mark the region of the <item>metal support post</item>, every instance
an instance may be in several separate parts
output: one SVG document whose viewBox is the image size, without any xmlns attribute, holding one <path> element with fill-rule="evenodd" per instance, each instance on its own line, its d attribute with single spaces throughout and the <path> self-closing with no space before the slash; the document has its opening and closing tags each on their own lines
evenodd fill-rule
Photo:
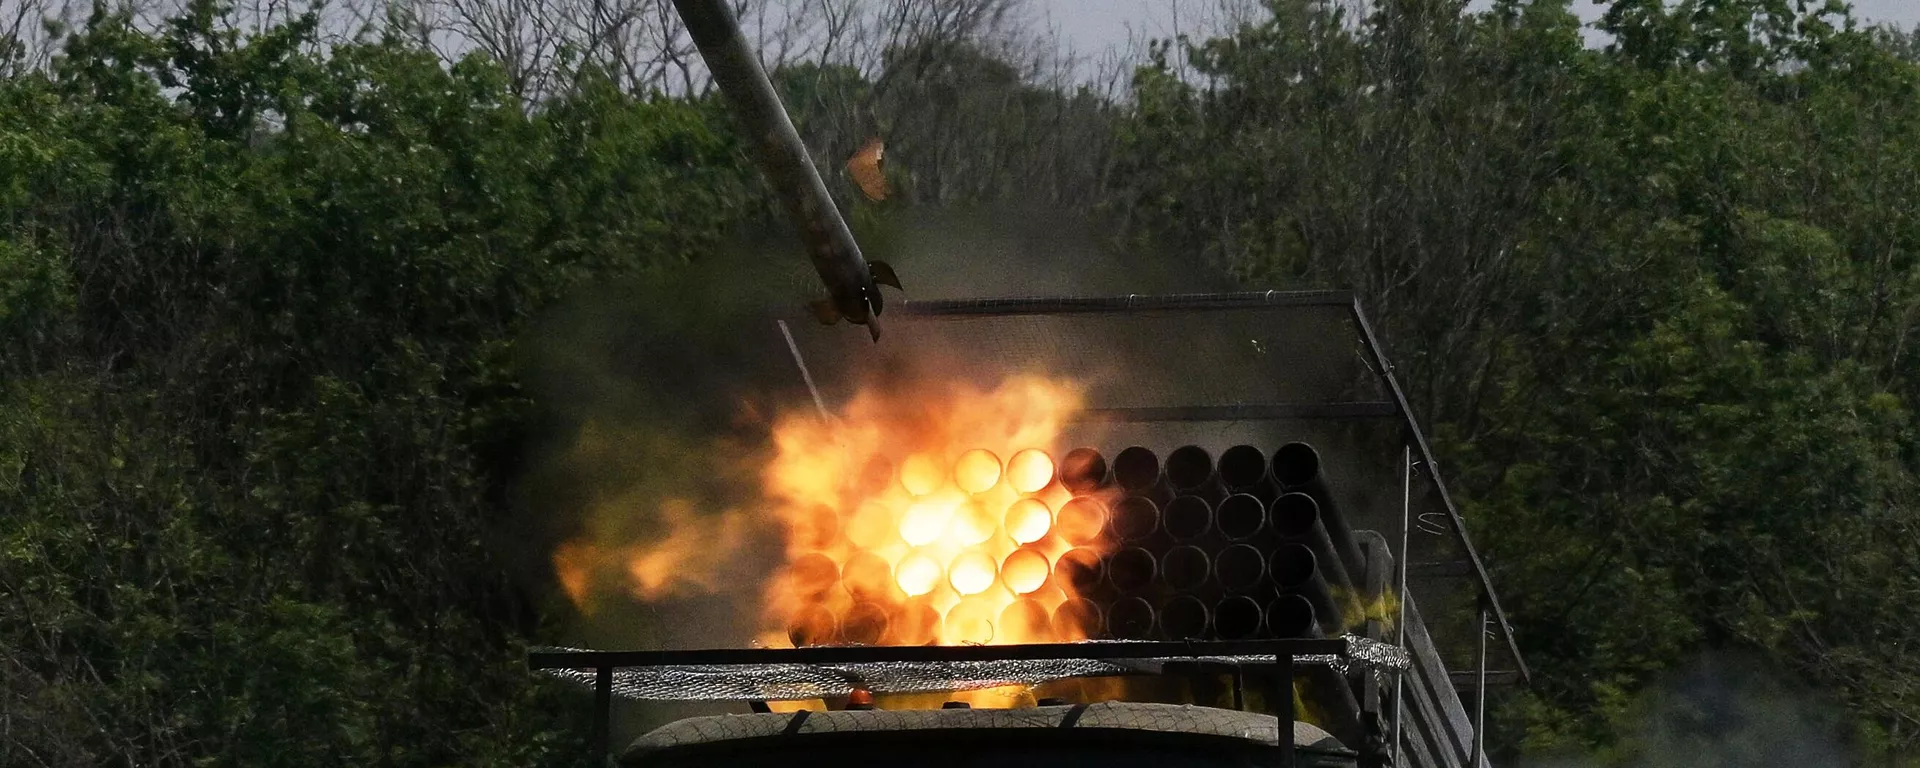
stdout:
<svg viewBox="0 0 1920 768">
<path fill-rule="evenodd" d="M 595 708 L 593 724 L 592 749 L 596 763 L 604 762 L 610 751 L 610 728 L 613 686 L 612 685 L 613 667 L 603 665 L 596 668 L 595 687 Z"/>
</svg>

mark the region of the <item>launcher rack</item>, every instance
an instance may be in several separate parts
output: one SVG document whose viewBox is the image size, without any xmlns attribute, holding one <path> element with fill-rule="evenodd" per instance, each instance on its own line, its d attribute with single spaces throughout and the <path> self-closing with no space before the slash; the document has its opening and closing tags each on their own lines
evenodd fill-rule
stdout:
<svg viewBox="0 0 1920 768">
<path fill-rule="evenodd" d="M 1404 673 L 1370 683 L 1361 703 L 1385 745 L 1366 745 L 1360 752 L 1383 752 L 1393 765 L 1421 768 L 1477 768 L 1488 765 L 1483 740 L 1486 690 L 1493 685 L 1525 684 L 1530 676 L 1464 521 L 1438 470 L 1434 452 L 1370 320 L 1353 294 L 1341 291 L 1269 291 L 1149 296 L 1000 298 L 905 302 L 889 310 L 888 342 L 874 347 L 864 336 L 794 318 L 769 335 L 769 353 L 790 355 L 820 410 L 851 397 L 862 377 L 900 362 L 889 355 L 938 349 L 944 371 L 989 383 L 1002 373 L 1039 369 L 1092 382 L 1080 425 L 1111 444 L 1271 445 L 1308 438 L 1322 448 L 1351 527 L 1370 531 L 1368 578 L 1392 587 L 1398 615 L 1366 625 L 1364 638 L 1404 652 Z M 595 693 L 595 744 L 605 754 L 612 700 L 622 686 L 614 672 L 695 666 L 750 675 L 778 667 L 910 663 L 1159 660 L 1166 675 L 1183 663 L 1218 663 L 1257 674 L 1290 676 L 1306 657 L 1351 657 L 1350 638 L 1095 642 L 1035 645 L 916 647 L 824 647 L 686 651 L 541 651 L 531 655 L 532 667 L 584 682 L 588 670 Z M 1293 765 L 1291 739 L 1280 738 L 1283 764 Z M 1281 697 L 1282 720 L 1295 715 L 1290 697 Z"/>
</svg>

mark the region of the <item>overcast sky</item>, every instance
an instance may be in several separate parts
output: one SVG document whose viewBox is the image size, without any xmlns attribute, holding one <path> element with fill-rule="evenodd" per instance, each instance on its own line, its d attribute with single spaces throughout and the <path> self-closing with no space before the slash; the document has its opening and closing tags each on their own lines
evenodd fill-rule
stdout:
<svg viewBox="0 0 1920 768">
<path fill-rule="evenodd" d="M 1169 37 L 1177 30 L 1192 30 L 1215 4 L 1215 0 L 1030 0 L 1062 34 L 1067 44 L 1080 53 L 1096 53 L 1112 46 L 1126 46 L 1131 33 L 1154 37 Z M 1856 17 L 1869 21 L 1893 23 L 1910 28 L 1920 23 L 1920 0 L 1852 0 Z M 1588 0 L 1576 0 L 1575 8 L 1589 21 L 1598 16 L 1605 7 Z"/>
</svg>

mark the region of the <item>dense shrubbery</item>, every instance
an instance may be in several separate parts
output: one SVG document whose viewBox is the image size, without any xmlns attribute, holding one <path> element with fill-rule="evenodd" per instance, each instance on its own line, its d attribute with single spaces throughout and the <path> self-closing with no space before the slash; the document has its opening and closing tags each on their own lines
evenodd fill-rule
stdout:
<svg viewBox="0 0 1920 768">
<path fill-rule="evenodd" d="M 1711 648 L 1757 651 L 1845 698 L 1873 744 L 1912 749 L 1920 674 L 1902 653 L 1920 638 L 1901 608 L 1920 599 L 1909 335 L 1920 329 L 1920 111 L 1911 41 L 1759 0 L 1616 1 L 1609 50 L 1587 50 L 1564 2 L 1502 2 L 1475 16 L 1434 0 L 1395 0 L 1356 20 L 1306 0 L 1273 0 L 1271 19 L 1210 41 L 1161 48 L 1126 105 L 1048 91 L 962 47 L 922 47 L 889 61 L 913 74 L 870 82 L 848 67 L 800 67 L 788 77 L 800 123 L 835 156 L 874 130 L 895 131 L 907 203 L 995 201 L 1015 191 L 1125 221 L 1125 249 L 1201 250 L 1250 285 L 1355 287 L 1381 317 L 1425 418 L 1435 423 L 1539 683 L 1502 703 L 1500 744 L 1534 750 L 1618 745 L 1619 760 L 1641 761 L 1660 744 L 1618 736 L 1646 685 Z M 586 67 L 549 80 L 569 85 L 529 105 L 506 67 L 480 56 L 449 63 L 406 41 L 314 46 L 310 19 L 242 38 L 204 1 L 156 33 L 100 12 L 45 69 L 22 68 L 0 83 L 0 682 L 9 728 L 0 761 L 9 764 L 555 764 L 577 759 L 577 707 L 530 682 L 517 660 L 552 611 L 551 595 L 513 580 L 497 546 L 535 407 L 513 362 L 524 323 L 580 285 L 651 276 L 709 253 L 769 210 L 713 102 L 632 94 Z"/>
</svg>

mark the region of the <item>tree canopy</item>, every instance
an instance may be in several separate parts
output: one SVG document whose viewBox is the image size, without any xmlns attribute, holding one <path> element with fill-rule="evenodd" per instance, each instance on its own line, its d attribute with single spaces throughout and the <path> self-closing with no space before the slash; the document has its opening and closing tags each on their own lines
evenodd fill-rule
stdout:
<svg viewBox="0 0 1920 768">
<path fill-rule="evenodd" d="M 1754 709 L 1730 735 L 1699 716 L 1699 676 L 1791 672 L 1796 697 L 1838 702 L 1807 721 L 1850 753 L 1914 762 L 1920 738 L 1920 631 L 1906 614 L 1920 598 L 1912 337 L 1920 326 L 1920 73 L 1912 35 L 1858 25 L 1840 3 L 1775 0 L 1613 0 L 1591 47 L 1566 0 L 1498 0 L 1481 12 L 1448 0 L 1381 0 L 1363 15 L 1320 0 L 1267 0 L 1261 13 L 1219 34 L 1157 43 L 1120 96 L 1073 85 L 1007 43 L 1003 2 L 975 1 L 977 14 L 932 15 L 785 63 L 778 79 L 825 168 L 873 134 L 889 135 L 900 208 L 1041 203 L 1111 223 L 1112 249 L 1143 255 L 1193 253 L 1249 288 L 1350 287 L 1378 315 L 1501 591 L 1537 682 L 1494 700 L 1502 755 L 1585 754 L 1609 764 L 1740 763 L 1755 752 L 1701 748 L 1702 739 L 1760 740 L 1786 720 Z M 328 38 L 319 11 L 250 28 L 214 0 L 192 0 L 157 24 L 106 5 L 50 36 L 51 54 L 36 60 L 18 29 L 0 51 L 0 493 L 0 690 L 9 723 L 0 764 L 569 764 L 584 759 L 577 697 L 525 674 L 524 648 L 552 640 L 569 610 L 544 563 L 518 560 L 532 448 L 554 421 L 530 380 L 525 336 L 565 298 L 614 281 L 658 287 L 775 218 L 722 106 L 664 57 L 643 66 L 626 48 L 554 43 L 528 60 L 485 45 L 451 59 L 407 17 L 348 41 Z M 666 305 L 688 328 L 720 310 L 689 294 Z"/>
</svg>

